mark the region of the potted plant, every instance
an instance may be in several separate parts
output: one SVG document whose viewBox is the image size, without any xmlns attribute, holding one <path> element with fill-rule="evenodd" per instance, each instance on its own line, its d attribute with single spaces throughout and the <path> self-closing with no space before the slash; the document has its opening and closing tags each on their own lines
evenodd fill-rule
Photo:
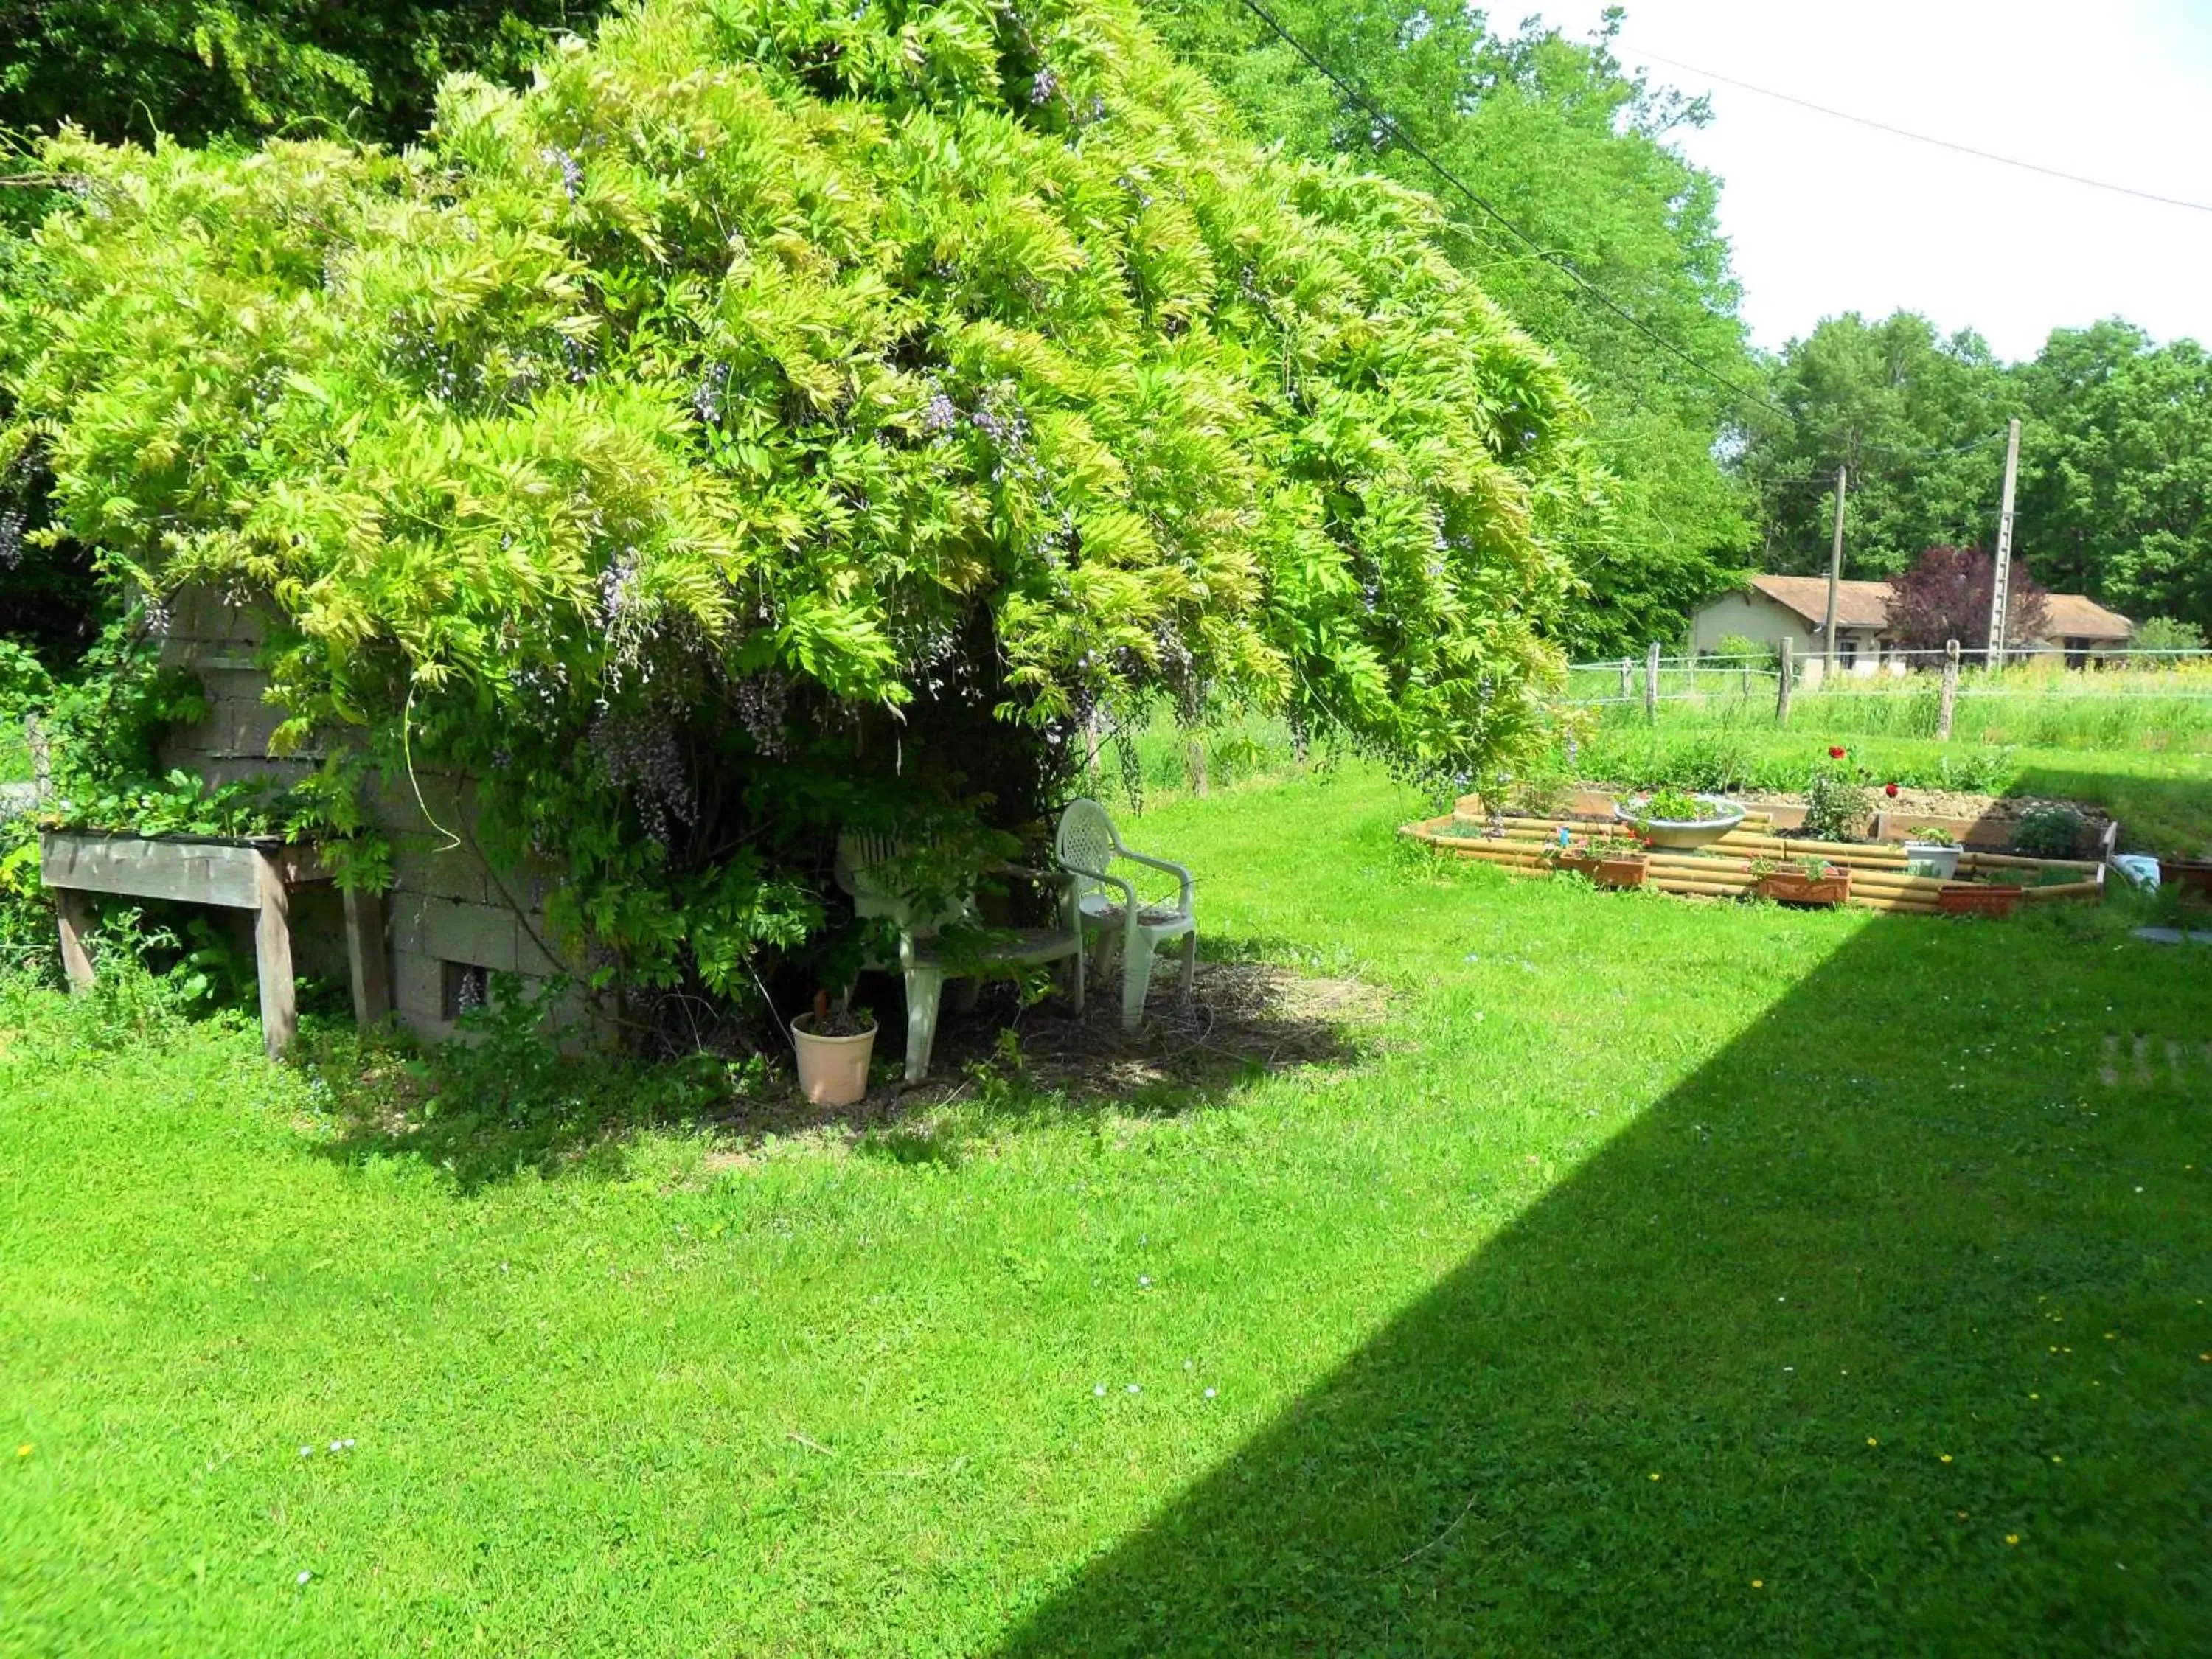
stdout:
<svg viewBox="0 0 2212 1659">
<path fill-rule="evenodd" d="M 1763 857 L 1750 862 L 1757 895 L 1780 902 L 1823 907 L 1840 906 L 1849 897 L 1852 874 L 1848 866 L 1832 864 L 1817 855 L 1808 855 L 1785 862 Z"/>
<path fill-rule="evenodd" d="M 1948 882 L 1938 891 L 1938 912 L 1948 915 L 1984 915 L 2002 917 L 2010 915 L 2021 902 L 2024 889 L 2017 884 L 1969 882 Z"/>
<path fill-rule="evenodd" d="M 1615 805 L 1615 816 L 1632 826 L 1640 838 L 1655 847 L 1692 850 L 1720 839 L 1740 825 L 1745 815 L 1742 807 L 1721 798 L 1668 787 L 1635 797 Z"/>
<path fill-rule="evenodd" d="M 1554 868 L 1582 875 L 1599 886 L 1622 889 L 1643 886 L 1648 878 L 1649 854 L 1644 843 L 1634 835 L 1620 832 L 1606 832 L 1579 838 L 1567 839 L 1563 833 L 1562 843 L 1547 852 L 1547 860 Z"/>
<path fill-rule="evenodd" d="M 865 1097 L 877 1024 L 866 1010 L 832 1009 L 827 991 L 817 989 L 812 1012 L 793 1018 L 790 1026 L 802 1094 L 812 1105 L 841 1106 L 854 1104 Z"/>
<path fill-rule="evenodd" d="M 1962 849 L 1955 835 L 1941 826 L 1924 826 L 1908 834 L 1904 848 L 1912 873 L 1917 876 L 1931 877 L 1948 881 L 1954 878 Z"/>
</svg>

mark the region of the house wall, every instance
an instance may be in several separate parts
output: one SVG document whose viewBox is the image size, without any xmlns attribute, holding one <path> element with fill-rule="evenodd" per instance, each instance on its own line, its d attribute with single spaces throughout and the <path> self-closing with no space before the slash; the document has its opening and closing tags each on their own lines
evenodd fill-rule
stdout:
<svg viewBox="0 0 2212 1659">
<path fill-rule="evenodd" d="M 1778 650 L 1784 638 L 1790 640 L 1793 658 L 1806 684 L 1817 684 L 1824 674 L 1825 655 L 1820 631 L 1788 607 L 1753 589 L 1726 594 L 1699 608 L 1692 617 L 1692 649 L 1699 652 L 1711 651 L 1729 635 L 1739 635 Z M 1838 630 L 1841 641 L 1857 647 L 1848 672 L 1867 678 L 1881 672 L 1902 673 L 1904 663 L 1886 659 L 1881 651 L 1879 629 L 1846 628 Z"/>
<path fill-rule="evenodd" d="M 393 844 L 393 884 L 385 896 L 386 939 L 395 1012 L 404 1026 L 428 1041 L 453 1035 L 453 998 L 463 969 L 520 975 L 529 995 L 564 970 L 544 915 L 547 872 L 496 872 L 477 849 L 477 812 L 468 780 L 428 773 L 383 789 L 370 804 L 370 818 Z M 319 750 L 276 758 L 267 748 L 283 713 L 263 699 L 270 681 L 254 659 L 266 632 L 267 617 L 228 603 L 211 590 L 193 588 L 175 596 L 162 652 L 163 664 L 190 670 L 200 679 L 211 708 L 207 719 L 166 735 L 160 761 L 218 784 L 258 775 L 294 783 L 320 762 Z M 304 972 L 343 981 L 346 970 L 341 907 L 337 894 L 302 894 L 293 916 L 295 953 Z M 556 1020 L 586 1022 L 589 1006 L 574 991 Z"/>
<path fill-rule="evenodd" d="M 1791 638 L 1793 654 L 1802 661 L 1817 650 L 1816 635 L 1796 613 L 1757 591 L 1747 590 L 1724 595 L 1700 607 L 1692 617 L 1692 647 L 1698 652 L 1711 652 L 1729 635 L 1736 634 L 1778 648 L 1783 638 Z"/>
</svg>

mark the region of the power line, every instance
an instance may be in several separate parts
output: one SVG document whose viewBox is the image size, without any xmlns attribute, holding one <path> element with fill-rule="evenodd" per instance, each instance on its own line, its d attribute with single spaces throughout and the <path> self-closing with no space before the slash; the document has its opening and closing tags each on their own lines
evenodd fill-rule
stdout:
<svg viewBox="0 0 2212 1659">
<path fill-rule="evenodd" d="M 1834 118 L 1989 161 L 2075 184 L 2165 205 L 2212 214 L 2212 204 L 2160 194 L 2068 172 L 1887 124 L 1743 81 L 1654 52 L 1642 52 L 1634 54 L 1667 66 Z"/>
<path fill-rule="evenodd" d="M 1244 6 L 1288 46 L 1462 196 L 1534 252 L 1540 259 L 1562 272 L 1584 293 L 1652 342 L 1725 389 L 1795 425 L 1798 422 L 1790 411 L 1740 385 L 1653 329 L 1577 270 L 1565 254 L 1546 247 L 1421 147 L 1396 120 L 1360 89 L 1338 74 L 1282 25 L 1256 0 L 1240 0 Z"/>
</svg>

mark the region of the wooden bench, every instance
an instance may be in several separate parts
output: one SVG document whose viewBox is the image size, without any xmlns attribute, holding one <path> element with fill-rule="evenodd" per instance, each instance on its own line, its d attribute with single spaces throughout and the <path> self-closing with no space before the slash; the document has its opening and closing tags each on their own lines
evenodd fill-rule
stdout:
<svg viewBox="0 0 2212 1659">
<path fill-rule="evenodd" d="M 175 836 L 148 836 L 52 830 L 40 836 L 40 880 L 57 897 L 61 954 L 71 989 L 82 993 L 94 981 L 88 942 L 94 922 L 90 896 L 99 895 L 179 902 L 252 912 L 259 1006 L 265 1048 L 272 1058 L 281 1055 L 296 1036 L 297 1019 L 290 926 L 290 894 L 298 890 L 330 886 L 332 878 L 311 848 L 268 841 Z M 382 1018 L 391 1009 L 380 900 L 373 893 L 346 891 L 343 896 L 352 995 L 356 1018 L 365 1025 Z"/>
</svg>

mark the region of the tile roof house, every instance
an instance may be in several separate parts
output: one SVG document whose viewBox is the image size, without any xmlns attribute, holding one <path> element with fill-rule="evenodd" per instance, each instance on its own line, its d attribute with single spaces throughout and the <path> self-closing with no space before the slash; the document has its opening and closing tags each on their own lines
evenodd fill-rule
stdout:
<svg viewBox="0 0 2212 1659">
<path fill-rule="evenodd" d="M 1777 647 L 1785 636 L 1801 661 L 1825 657 L 1823 638 L 1827 596 L 1827 580 L 1816 576 L 1760 575 L 1738 592 L 1722 596 L 1700 607 L 1692 619 L 1692 649 L 1711 651 L 1725 635 L 1737 635 Z M 1902 672 L 1905 662 L 1887 635 L 1891 586 L 1887 581 L 1844 580 L 1838 583 L 1837 625 L 1838 667 L 1863 675 L 1884 668 Z M 2039 648 L 2045 653 L 2065 652 L 2070 664 L 2125 647 L 2134 630 L 2130 620 L 2079 594 L 2051 594 L 2047 598 L 2045 636 Z"/>
</svg>

